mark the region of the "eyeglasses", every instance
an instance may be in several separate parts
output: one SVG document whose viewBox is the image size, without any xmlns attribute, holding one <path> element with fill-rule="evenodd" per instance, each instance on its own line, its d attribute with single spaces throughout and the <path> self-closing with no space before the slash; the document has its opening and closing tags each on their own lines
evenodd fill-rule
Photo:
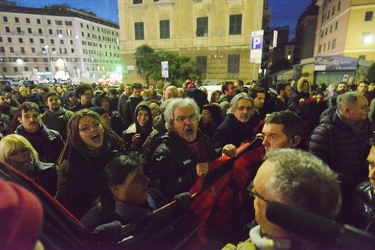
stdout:
<svg viewBox="0 0 375 250">
<path fill-rule="evenodd" d="M 198 116 L 194 114 L 187 116 L 179 116 L 174 120 L 179 123 L 183 123 L 187 120 L 192 121 L 190 122 L 198 120 Z"/>
<path fill-rule="evenodd" d="M 206 112 L 202 112 L 201 114 L 202 116 L 206 116 L 211 114 L 211 112 L 207 111 Z"/>
<path fill-rule="evenodd" d="M 266 203 L 270 203 L 271 202 L 258 193 L 252 190 L 254 190 L 254 184 L 252 180 L 247 188 L 247 191 L 251 194 L 249 195 L 255 196 L 260 199 L 266 202 Z"/>
</svg>

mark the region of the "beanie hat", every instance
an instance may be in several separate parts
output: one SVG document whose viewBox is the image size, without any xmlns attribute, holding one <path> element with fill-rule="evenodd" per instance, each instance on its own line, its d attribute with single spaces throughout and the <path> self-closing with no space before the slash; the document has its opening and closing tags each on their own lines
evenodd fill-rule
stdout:
<svg viewBox="0 0 375 250">
<path fill-rule="evenodd" d="M 24 188 L 13 183 L 0 180 L 0 243 L 1 249 L 34 249 L 36 243 L 42 226 L 43 216 L 43 211 L 42 206 L 38 199 L 30 192 Z"/>
</svg>

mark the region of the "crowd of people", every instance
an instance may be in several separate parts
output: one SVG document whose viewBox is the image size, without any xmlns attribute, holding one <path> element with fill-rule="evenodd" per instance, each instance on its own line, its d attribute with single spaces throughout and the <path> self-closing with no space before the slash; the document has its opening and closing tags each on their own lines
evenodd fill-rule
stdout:
<svg viewBox="0 0 375 250">
<path fill-rule="evenodd" d="M 320 249 L 322 242 L 312 241 L 271 222 L 266 215 L 267 205 L 275 202 L 375 233 L 375 190 L 375 145 L 372 139 L 375 123 L 375 84 L 362 80 L 357 83 L 353 78 L 327 87 L 324 83 L 313 85 L 307 78 L 303 77 L 295 81 L 281 82 L 272 87 L 266 80 L 255 81 L 247 88 L 242 80 L 222 82 L 221 90 L 214 91 L 209 97 L 204 86 L 200 86 L 189 79 L 179 88 L 167 82 L 161 90 L 154 83 L 146 87 L 138 83 L 121 85 L 116 88 L 84 83 L 74 86 L 47 86 L 30 84 L 26 86 L 0 86 L 0 160 L 26 175 L 42 187 L 90 230 L 94 231 L 97 226 L 117 220 L 124 225 L 150 213 L 175 199 L 179 195 L 188 193 L 198 180 L 210 175 L 210 163 L 223 156 L 236 158 L 238 148 L 255 138 L 261 140 L 265 157 L 256 174 L 247 180 L 250 201 L 254 208 L 247 211 L 255 221 L 237 221 L 235 233 L 242 232 L 244 227 L 250 230 L 250 238 L 236 246 L 237 241 L 226 245 L 219 241 L 225 249 L 235 249 L 251 245 L 259 249 L 267 249 L 271 245 L 283 245 L 287 249 Z M 232 209 L 234 205 L 242 206 L 246 203 L 234 201 L 226 205 Z M 245 191 L 229 181 L 233 192 Z M 224 219 L 224 224 L 215 226 L 213 231 L 226 226 Z M 245 172 L 250 167 L 244 166 Z"/>
</svg>

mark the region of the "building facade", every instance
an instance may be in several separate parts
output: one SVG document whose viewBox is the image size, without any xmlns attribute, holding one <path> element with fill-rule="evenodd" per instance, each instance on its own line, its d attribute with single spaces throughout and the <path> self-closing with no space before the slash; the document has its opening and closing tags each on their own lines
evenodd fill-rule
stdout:
<svg viewBox="0 0 375 250">
<path fill-rule="evenodd" d="M 319 7 L 319 11 L 316 35 L 315 44 L 314 56 L 341 56 L 366 60 L 371 61 L 375 61 L 375 21 L 374 17 L 375 7 L 375 0 L 320 0 L 316 3 Z"/>
<path fill-rule="evenodd" d="M 121 65 L 119 43 L 119 27 L 115 23 L 98 18 L 95 14 L 73 9 L 65 5 L 40 8 L 31 8 L 19 7 L 15 3 L 0 1 L 0 74 L 4 77 L 15 77 L 34 80 L 53 79 L 93 79 L 116 77 L 116 66 Z"/>
<path fill-rule="evenodd" d="M 224 80 L 231 80 L 242 79 L 247 81 L 258 75 L 259 65 L 250 64 L 250 54 L 251 32 L 264 29 L 264 19 L 263 15 L 265 7 L 264 0 L 143 0 L 119 0 L 120 40 L 121 59 L 127 70 L 126 78 L 130 82 L 135 81 L 143 83 L 145 80 L 138 76 L 135 64 L 134 54 L 138 46 L 146 44 L 155 50 L 163 50 L 172 52 L 180 56 L 187 56 L 196 62 L 202 83 L 208 82 L 212 84 L 219 83 Z"/>
</svg>

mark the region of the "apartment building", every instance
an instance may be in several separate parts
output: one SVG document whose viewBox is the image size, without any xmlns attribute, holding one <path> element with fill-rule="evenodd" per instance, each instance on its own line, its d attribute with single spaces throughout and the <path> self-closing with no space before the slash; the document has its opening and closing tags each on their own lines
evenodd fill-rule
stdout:
<svg viewBox="0 0 375 250">
<path fill-rule="evenodd" d="M 316 3 L 319 7 L 319 12 L 315 42 L 314 56 L 341 56 L 366 60 L 371 61 L 375 61 L 375 21 L 374 17 L 375 7 L 375 0 L 320 0 Z"/>
<path fill-rule="evenodd" d="M 59 5 L 40 8 L 27 8 L 18 6 L 12 2 L 0 1 L 0 75 L 30 79 L 51 79 L 86 78 L 91 79 L 108 78 L 116 74 L 116 66 L 121 65 L 119 45 L 119 28 L 117 24 L 97 17 L 95 14 L 76 10 L 64 5 Z"/>
<path fill-rule="evenodd" d="M 145 82 L 137 74 L 135 64 L 134 54 L 138 46 L 146 44 L 156 51 L 161 50 L 169 51 L 181 56 L 187 56 L 196 62 L 200 77 L 203 83 L 210 81 L 211 84 L 218 83 L 224 80 L 231 80 L 242 79 L 248 82 L 254 75 L 258 76 L 259 65 L 250 64 L 250 54 L 251 32 L 264 29 L 264 22 L 269 20 L 266 1 L 240 0 L 119 0 L 120 40 L 121 59 L 128 72 L 126 76 L 129 81 Z"/>
</svg>

